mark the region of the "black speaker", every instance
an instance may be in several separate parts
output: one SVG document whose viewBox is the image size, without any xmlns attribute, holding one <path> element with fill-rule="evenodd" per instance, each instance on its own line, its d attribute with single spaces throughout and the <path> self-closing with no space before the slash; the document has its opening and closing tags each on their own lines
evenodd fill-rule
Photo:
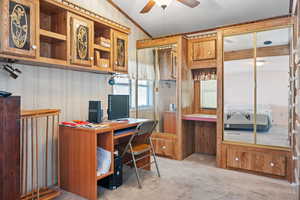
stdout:
<svg viewBox="0 0 300 200">
<path fill-rule="evenodd" d="M 103 110 L 101 108 L 101 101 L 89 101 L 89 108 L 88 121 L 92 123 L 101 123 L 102 121 Z"/>
<path fill-rule="evenodd" d="M 121 156 L 115 155 L 114 162 L 114 174 L 111 175 L 101 180 L 100 185 L 105 188 L 112 190 L 114 190 L 121 186 L 123 182 L 122 164 L 122 160 Z"/>
</svg>

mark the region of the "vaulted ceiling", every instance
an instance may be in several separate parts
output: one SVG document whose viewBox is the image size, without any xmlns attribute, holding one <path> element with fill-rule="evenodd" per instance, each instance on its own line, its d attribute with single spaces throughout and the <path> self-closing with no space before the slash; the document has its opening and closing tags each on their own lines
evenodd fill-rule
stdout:
<svg viewBox="0 0 300 200">
<path fill-rule="evenodd" d="M 290 0 L 200 0 L 200 5 L 195 8 L 189 8 L 175 0 L 172 0 L 171 4 L 164 10 L 156 4 L 148 14 L 140 14 L 140 10 L 147 4 L 148 0 L 110 0 L 112 1 L 131 18 L 135 21 L 144 29 L 154 37 L 167 35 L 186 32 L 190 32 L 208 29 L 226 25 L 241 23 L 251 21 L 281 16 L 289 14 Z"/>
</svg>

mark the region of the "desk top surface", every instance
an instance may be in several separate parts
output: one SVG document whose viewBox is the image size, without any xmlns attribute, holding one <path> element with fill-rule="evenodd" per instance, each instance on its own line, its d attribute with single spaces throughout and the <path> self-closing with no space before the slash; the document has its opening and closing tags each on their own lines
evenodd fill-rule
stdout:
<svg viewBox="0 0 300 200">
<path fill-rule="evenodd" d="M 148 119 L 141 119 L 129 118 L 128 120 L 116 121 L 117 120 L 111 121 L 105 121 L 99 124 L 93 124 L 98 127 L 92 128 L 74 127 L 65 126 L 61 124 L 60 125 L 61 128 L 66 128 L 80 130 L 87 132 L 94 133 L 99 134 L 97 133 L 101 133 L 108 132 L 118 130 L 132 127 L 136 126 L 141 123 L 150 120 Z"/>
<path fill-rule="evenodd" d="M 182 118 L 184 120 L 199 121 L 214 122 L 216 122 L 217 118 L 216 115 L 206 114 L 185 114 L 187 115 L 183 115 Z"/>
</svg>

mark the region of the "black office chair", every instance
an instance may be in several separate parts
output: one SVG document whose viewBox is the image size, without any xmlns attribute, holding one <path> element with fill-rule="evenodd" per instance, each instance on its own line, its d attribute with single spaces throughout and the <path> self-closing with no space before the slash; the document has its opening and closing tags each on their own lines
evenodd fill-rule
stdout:
<svg viewBox="0 0 300 200">
<path fill-rule="evenodd" d="M 142 188 L 138 171 L 137 165 L 137 161 L 141 160 L 147 157 L 149 155 L 145 155 L 136 159 L 136 156 L 138 156 L 146 152 L 150 151 L 152 154 L 156 168 L 158 176 L 160 178 L 160 174 L 156 157 L 154 150 L 153 144 L 151 138 L 153 132 L 157 124 L 157 121 L 150 120 L 152 121 L 147 121 L 142 123 L 138 125 L 136 129 L 136 134 L 132 135 L 122 154 L 122 157 L 124 157 L 126 153 L 131 154 L 132 160 L 131 160 L 125 164 L 133 163 L 139 187 L 140 188 Z M 153 162 L 149 161 L 151 162 L 139 168 L 144 168 L 152 164 Z"/>
</svg>

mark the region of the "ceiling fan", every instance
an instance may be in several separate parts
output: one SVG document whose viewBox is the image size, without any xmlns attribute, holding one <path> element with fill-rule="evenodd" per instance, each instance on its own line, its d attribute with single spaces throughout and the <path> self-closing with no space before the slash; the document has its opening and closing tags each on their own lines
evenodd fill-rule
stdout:
<svg viewBox="0 0 300 200">
<path fill-rule="evenodd" d="M 164 9 L 170 4 L 172 0 L 149 0 L 145 7 L 139 12 L 142 14 L 144 14 L 149 12 L 155 4 L 157 4 Z M 191 8 L 193 8 L 199 5 L 200 3 L 199 1 L 195 0 L 176 0 L 183 4 Z"/>
</svg>

